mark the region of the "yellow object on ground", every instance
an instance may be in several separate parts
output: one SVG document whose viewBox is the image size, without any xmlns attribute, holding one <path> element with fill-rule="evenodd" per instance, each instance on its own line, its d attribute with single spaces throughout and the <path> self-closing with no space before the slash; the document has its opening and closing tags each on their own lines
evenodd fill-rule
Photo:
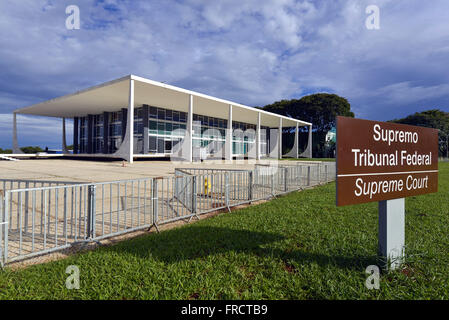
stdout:
<svg viewBox="0 0 449 320">
<path fill-rule="evenodd" d="M 210 193 L 211 189 L 211 184 L 209 180 L 207 179 L 209 178 L 205 178 L 204 185 L 204 192 L 206 195 Z"/>
</svg>

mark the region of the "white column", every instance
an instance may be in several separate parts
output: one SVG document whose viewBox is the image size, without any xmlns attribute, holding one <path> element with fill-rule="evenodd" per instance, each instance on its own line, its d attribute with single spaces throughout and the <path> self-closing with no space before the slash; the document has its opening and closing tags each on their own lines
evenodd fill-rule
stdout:
<svg viewBox="0 0 449 320">
<path fill-rule="evenodd" d="M 298 158 L 299 156 L 298 150 L 299 142 L 299 128 L 298 121 L 296 124 L 295 139 L 294 145 L 295 149 L 295 158 Z"/>
<path fill-rule="evenodd" d="M 308 141 L 306 149 L 298 156 L 303 157 L 312 158 L 312 125 L 309 125 L 308 128 Z"/>
<path fill-rule="evenodd" d="M 292 147 L 290 151 L 284 155 L 288 156 L 286 157 L 298 158 L 298 138 L 299 132 L 298 128 L 299 126 L 297 121 L 296 124 L 296 129 L 294 138 L 294 142 Z"/>
<path fill-rule="evenodd" d="M 279 159 L 282 159 L 282 118 L 279 118 Z"/>
<path fill-rule="evenodd" d="M 192 141 L 193 134 L 193 95 L 189 94 L 189 104 L 187 120 L 187 142 L 186 146 L 187 150 L 187 155 L 186 160 L 189 162 L 193 162 L 193 139 Z"/>
<path fill-rule="evenodd" d="M 23 154 L 18 145 L 17 130 L 17 124 L 16 113 L 13 113 L 13 140 L 12 153 L 15 154 Z"/>
<path fill-rule="evenodd" d="M 129 163 L 133 163 L 134 140 L 134 80 L 130 79 L 129 94 L 128 116 L 127 124 L 127 127 L 129 142 L 128 159 L 127 159 Z"/>
<path fill-rule="evenodd" d="M 228 120 L 228 124 L 226 133 L 225 146 L 225 159 L 228 160 L 232 160 L 232 105 L 229 105 Z"/>
<path fill-rule="evenodd" d="M 260 160 L 261 158 L 261 143 L 260 139 L 261 121 L 261 112 L 258 112 L 257 126 L 256 131 L 256 160 Z"/>
<path fill-rule="evenodd" d="M 308 142 L 309 150 L 308 149 L 309 153 L 309 158 L 312 158 L 312 125 L 310 125 L 309 128 Z"/>
</svg>

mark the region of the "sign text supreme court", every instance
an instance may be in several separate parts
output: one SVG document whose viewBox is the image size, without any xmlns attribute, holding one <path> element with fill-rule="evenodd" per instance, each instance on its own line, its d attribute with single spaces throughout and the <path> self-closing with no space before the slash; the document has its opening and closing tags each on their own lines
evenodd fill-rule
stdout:
<svg viewBox="0 0 449 320">
<path fill-rule="evenodd" d="M 421 127 L 390 123 L 357 119 L 345 117 L 337 117 L 337 206 L 394 199 L 423 194 L 437 192 L 438 184 L 438 130 Z"/>
</svg>

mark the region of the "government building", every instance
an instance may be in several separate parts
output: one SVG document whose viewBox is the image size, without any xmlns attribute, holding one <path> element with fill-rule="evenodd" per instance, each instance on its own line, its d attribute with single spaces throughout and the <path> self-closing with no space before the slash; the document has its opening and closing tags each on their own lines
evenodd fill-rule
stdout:
<svg viewBox="0 0 449 320">
<path fill-rule="evenodd" d="M 136 76 L 131 75 L 111 81 L 77 92 L 13 111 L 13 154 L 21 153 L 18 142 L 16 114 L 26 114 L 61 118 L 63 126 L 62 149 L 64 154 L 69 154 L 67 149 L 65 123 L 66 119 L 73 119 L 73 157 L 105 157 L 125 159 L 130 162 L 137 158 L 164 157 L 172 157 L 190 162 L 200 159 L 223 159 L 227 160 L 248 158 L 253 159 L 311 156 L 312 132 L 312 124 L 307 122 L 279 115 L 262 110 Z M 308 126 L 308 143 L 303 153 L 299 155 L 298 129 L 304 126 Z M 293 142 L 286 154 L 282 154 L 282 130 L 286 128 L 294 137 Z"/>
</svg>

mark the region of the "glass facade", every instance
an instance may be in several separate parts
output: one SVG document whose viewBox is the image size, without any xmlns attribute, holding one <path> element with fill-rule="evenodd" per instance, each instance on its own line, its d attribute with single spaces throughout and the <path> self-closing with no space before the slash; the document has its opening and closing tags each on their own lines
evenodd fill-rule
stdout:
<svg viewBox="0 0 449 320">
<path fill-rule="evenodd" d="M 205 116 L 196 114 L 193 114 L 193 126 L 192 143 L 194 151 L 199 152 L 202 148 L 205 152 L 204 153 L 209 156 L 211 155 L 224 156 L 226 132 L 227 124 L 227 120 L 218 118 Z"/>
<path fill-rule="evenodd" d="M 251 124 L 241 123 L 242 122 L 232 121 L 233 131 L 233 138 L 232 143 L 233 141 L 232 149 L 234 155 L 246 155 L 251 149 L 255 148 L 256 132 L 256 126 Z"/>
<path fill-rule="evenodd" d="M 118 150 L 121 144 L 122 140 L 122 119 L 123 115 L 121 110 L 116 112 L 112 112 L 108 114 L 109 124 L 108 128 L 109 132 L 108 141 L 108 147 L 107 149 L 108 153 L 113 153 Z"/>
<path fill-rule="evenodd" d="M 104 149 L 104 116 L 105 115 L 102 114 L 98 115 L 94 115 L 93 118 L 93 153 L 103 153 Z"/>
<path fill-rule="evenodd" d="M 149 139 L 148 153 L 159 154 L 170 154 L 174 148 L 184 137 L 187 124 L 187 113 L 183 112 L 149 106 L 149 116 L 148 131 Z"/>
<path fill-rule="evenodd" d="M 144 152 L 143 147 L 143 120 L 142 116 L 143 108 L 136 108 L 134 111 L 134 142 L 133 147 L 134 145 L 134 150 L 133 152 L 137 154 L 142 153 Z"/>
<path fill-rule="evenodd" d="M 80 140 L 79 145 L 80 153 L 88 153 L 88 121 L 87 117 L 82 117 L 84 118 L 80 118 L 80 123 L 79 130 L 80 130 L 79 134 Z"/>
<path fill-rule="evenodd" d="M 170 155 L 186 135 L 188 114 L 184 112 L 150 106 L 135 107 L 134 114 L 134 154 L 143 154 Z M 103 113 L 79 118 L 78 135 L 79 153 L 113 153 L 119 149 L 126 130 L 126 121 L 127 113 L 125 108 L 120 111 Z M 193 150 L 202 152 L 209 156 L 224 157 L 226 132 L 228 125 L 228 120 L 193 113 L 192 138 Z M 252 151 L 255 156 L 256 125 L 241 122 L 233 121 L 232 152 L 234 156 L 246 156 Z M 268 155 L 269 135 L 269 127 L 261 127 L 261 156 Z M 144 145 L 144 140 L 148 141 L 148 146 Z M 143 123 L 147 117 L 148 124 Z"/>
</svg>

